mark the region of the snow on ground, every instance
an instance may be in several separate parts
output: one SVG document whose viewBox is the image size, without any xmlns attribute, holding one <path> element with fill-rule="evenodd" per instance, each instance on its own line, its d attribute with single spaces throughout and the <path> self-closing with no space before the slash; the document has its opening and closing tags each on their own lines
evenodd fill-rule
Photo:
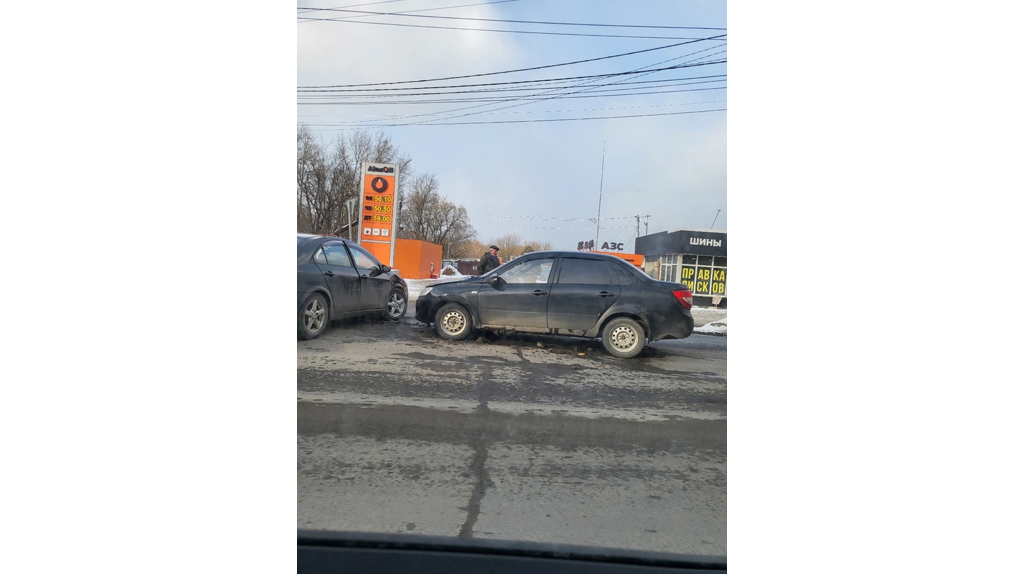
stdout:
<svg viewBox="0 0 1024 574">
<path fill-rule="evenodd" d="M 727 317 L 723 316 L 721 319 L 717 319 L 703 326 L 695 328 L 694 332 L 698 333 L 713 334 L 719 334 L 723 335 L 727 334 Z"/>
<path fill-rule="evenodd" d="M 461 280 L 467 277 L 452 269 L 456 274 L 443 276 L 437 279 L 406 279 L 409 292 L 408 304 L 409 310 L 403 320 L 415 323 L 415 302 L 425 286 L 436 284 Z M 727 317 L 723 314 L 727 311 L 713 308 L 694 308 L 694 315 L 709 313 L 722 313 L 721 317 L 694 329 L 694 333 L 727 335 Z"/>
</svg>

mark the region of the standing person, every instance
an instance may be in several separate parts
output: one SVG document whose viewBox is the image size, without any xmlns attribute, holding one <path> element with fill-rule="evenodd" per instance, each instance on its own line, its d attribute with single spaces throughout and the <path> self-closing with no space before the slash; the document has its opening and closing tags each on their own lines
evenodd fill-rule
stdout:
<svg viewBox="0 0 1024 574">
<path fill-rule="evenodd" d="M 497 268 L 500 264 L 497 253 L 500 249 L 495 245 L 491 245 L 488 252 L 481 257 L 479 262 L 478 269 L 479 274 L 482 275 L 493 269 Z"/>
</svg>

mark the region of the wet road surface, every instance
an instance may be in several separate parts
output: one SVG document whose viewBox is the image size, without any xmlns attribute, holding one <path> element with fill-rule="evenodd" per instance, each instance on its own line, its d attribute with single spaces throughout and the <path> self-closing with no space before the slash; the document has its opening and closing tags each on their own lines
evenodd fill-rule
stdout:
<svg viewBox="0 0 1024 574">
<path fill-rule="evenodd" d="M 418 324 L 353 321 L 338 323 L 317 341 L 298 341 L 298 528 L 403 533 L 553 542 L 712 555 L 726 554 L 726 336 L 695 335 L 686 340 L 653 342 L 636 360 L 609 357 L 598 341 L 533 335 L 481 338 L 475 341 L 442 342 L 431 329 Z"/>
</svg>

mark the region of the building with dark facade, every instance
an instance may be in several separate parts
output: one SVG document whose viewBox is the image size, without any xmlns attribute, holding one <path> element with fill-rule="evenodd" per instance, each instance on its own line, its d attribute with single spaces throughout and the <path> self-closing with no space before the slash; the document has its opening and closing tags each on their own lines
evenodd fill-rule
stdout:
<svg viewBox="0 0 1024 574">
<path fill-rule="evenodd" d="M 656 279 L 686 284 L 693 294 L 694 305 L 725 308 L 727 301 L 726 275 L 727 231 L 681 229 L 668 231 L 635 238 L 635 251 L 645 257 L 644 272 Z"/>
</svg>

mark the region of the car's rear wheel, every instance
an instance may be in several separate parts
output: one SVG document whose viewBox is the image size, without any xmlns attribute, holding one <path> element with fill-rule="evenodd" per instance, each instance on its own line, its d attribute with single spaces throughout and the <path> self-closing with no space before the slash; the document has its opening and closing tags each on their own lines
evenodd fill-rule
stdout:
<svg viewBox="0 0 1024 574">
<path fill-rule="evenodd" d="M 329 315 L 327 307 L 326 300 L 322 294 L 314 293 L 307 297 L 298 310 L 298 337 L 307 341 L 318 337 L 325 331 L 328 324 Z"/>
<path fill-rule="evenodd" d="M 435 325 L 435 329 L 439 337 L 448 340 L 463 340 L 470 337 L 472 333 L 472 320 L 467 310 L 459 304 L 453 303 L 448 303 L 441 307 L 435 315 L 434 321 Z"/>
<path fill-rule="evenodd" d="M 626 317 L 617 317 L 606 324 L 602 332 L 602 345 L 608 353 L 619 358 L 632 358 L 639 354 L 643 349 L 646 337 L 643 328 L 633 319 Z"/>
<path fill-rule="evenodd" d="M 390 292 L 383 314 L 385 320 L 396 321 L 400 320 L 406 314 L 408 301 L 406 293 L 402 289 L 395 287 Z"/>
</svg>

